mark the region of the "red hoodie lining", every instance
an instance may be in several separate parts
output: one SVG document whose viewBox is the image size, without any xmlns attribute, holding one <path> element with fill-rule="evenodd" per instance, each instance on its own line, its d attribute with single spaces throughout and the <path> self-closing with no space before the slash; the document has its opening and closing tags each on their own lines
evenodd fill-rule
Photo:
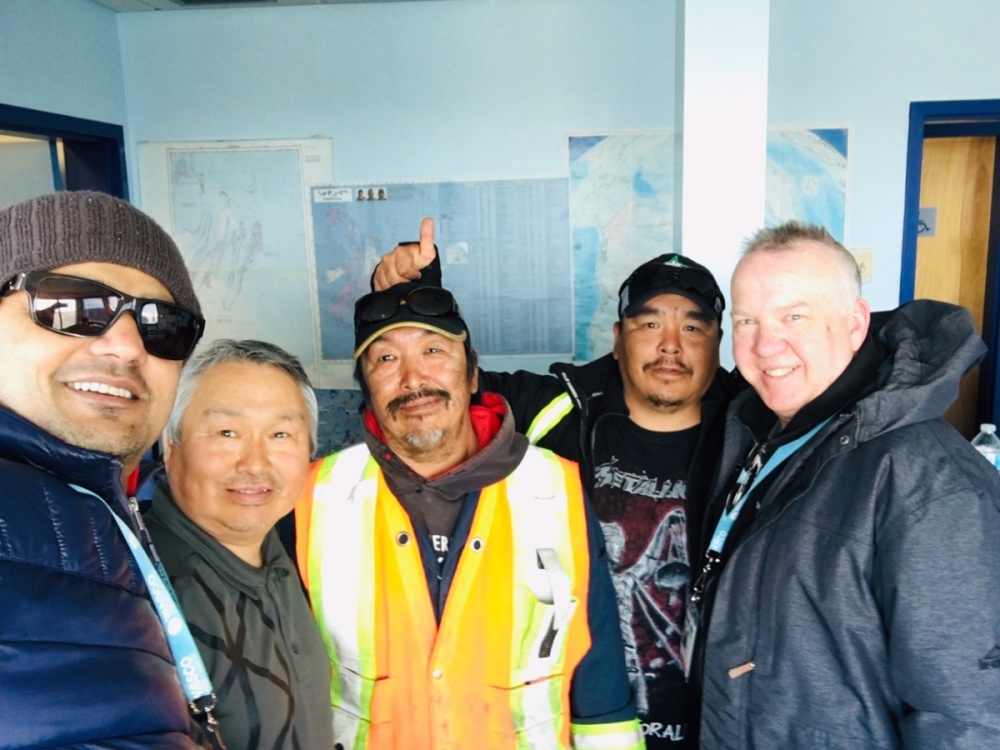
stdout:
<svg viewBox="0 0 1000 750">
<path fill-rule="evenodd" d="M 500 430 L 503 416 L 505 412 L 505 406 L 502 396 L 489 392 L 481 394 L 481 403 L 470 405 L 469 414 L 472 424 L 477 436 L 479 451 L 486 447 Z M 385 443 L 385 436 L 374 415 L 370 408 L 366 407 L 363 413 L 364 423 L 381 442 Z"/>
</svg>

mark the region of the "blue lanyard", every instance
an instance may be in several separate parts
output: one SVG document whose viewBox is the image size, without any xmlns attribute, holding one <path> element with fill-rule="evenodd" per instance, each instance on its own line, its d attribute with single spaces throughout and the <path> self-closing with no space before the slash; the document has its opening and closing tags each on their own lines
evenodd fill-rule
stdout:
<svg viewBox="0 0 1000 750">
<path fill-rule="evenodd" d="M 103 498 L 87 489 L 71 484 L 72 489 L 99 498 L 105 505 L 118 525 L 138 565 L 149 590 L 152 601 L 163 625 L 185 694 L 193 710 L 210 713 L 215 703 L 212 684 L 200 654 L 166 577 L 159 572 L 133 531 L 111 508 Z M 206 697 L 210 699 L 207 709 L 198 701 Z"/>
<path fill-rule="evenodd" d="M 738 501 L 729 511 L 722 513 L 709 545 L 709 550 L 720 555 L 735 522 L 743 508 L 748 497 L 754 488 L 785 460 L 811 438 L 824 426 L 831 420 L 828 418 L 799 438 L 779 447 L 759 470 L 748 488 L 742 489 L 748 480 L 750 472 L 747 467 L 743 468 L 737 481 L 737 491 L 741 493 Z"/>
</svg>

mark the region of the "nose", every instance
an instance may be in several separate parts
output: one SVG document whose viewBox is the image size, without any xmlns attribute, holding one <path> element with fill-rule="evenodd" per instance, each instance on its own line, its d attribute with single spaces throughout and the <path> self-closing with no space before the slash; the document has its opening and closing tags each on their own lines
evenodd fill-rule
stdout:
<svg viewBox="0 0 1000 750">
<path fill-rule="evenodd" d="M 401 377 L 401 385 L 404 389 L 411 390 L 419 390 L 427 385 L 428 379 L 421 358 L 410 356 L 403 356 L 400 361 Z"/>
<path fill-rule="evenodd" d="M 780 351 L 783 346 L 783 339 L 775 327 L 767 323 L 760 323 L 757 328 L 754 339 L 754 349 L 755 353 L 762 357 L 770 356 Z"/>
<path fill-rule="evenodd" d="M 269 464 L 269 459 L 263 437 L 249 436 L 246 440 L 242 441 L 241 448 L 237 463 L 237 469 L 246 474 L 257 476 L 266 472 Z"/>
<path fill-rule="evenodd" d="M 91 347 L 95 354 L 115 356 L 125 362 L 141 363 L 148 357 L 134 317 L 130 312 L 126 312 L 116 321 L 95 338 Z"/>
<path fill-rule="evenodd" d="M 673 325 L 664 325 L 662 328 L 658 348 L 659 351 L 665 354 L 677 354 L 680 350 L 680 337 L 678 328 Z"/>
</svg>

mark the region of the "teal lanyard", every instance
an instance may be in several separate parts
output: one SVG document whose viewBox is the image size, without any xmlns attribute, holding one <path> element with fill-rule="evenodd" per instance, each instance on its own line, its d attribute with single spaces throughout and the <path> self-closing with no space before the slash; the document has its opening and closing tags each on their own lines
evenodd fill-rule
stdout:
<svg viewBox="0 0 1000 750">
<path fill-rule="evenodd" d="M 183 689 L 193 711 L 210 713 L 216 703 L 213 688 L 205 666 L 167 578 L 157 568 L 132 530 L 111 508 L 103 498 L 87 489 L 71 484 L 72 488 L 79 492 L 94 496 L 103 502 L 120 528 L 147 585 L 154 606 L 163 625 Z"/>
<path fill-rule="evenodd" d="M 830 421 L 829 417 L 807 433 L 796 439 L 779 447 L 757 472 L 748 488 L 743 489 L 750 478 L 753 463 L 748 467 L 744 467 L 737 481 L 738 500 L 731 509 L 723 513 L 714 532 L 708 550 L 720 555 L 735 522 L 743 508 L 749 495 L 756 486 Z"/>
</svg>

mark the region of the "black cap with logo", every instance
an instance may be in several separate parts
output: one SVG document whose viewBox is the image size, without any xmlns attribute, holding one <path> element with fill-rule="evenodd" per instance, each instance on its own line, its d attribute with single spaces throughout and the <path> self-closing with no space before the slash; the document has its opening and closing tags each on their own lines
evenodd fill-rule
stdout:
<svg viewBox="0 0 1000 750">
<path fill-rule="evenodd" d="M 678 253 L 671 253 L 662 255 L 639 266 L 625 281 L 619 289 L 619 317 L 633 317 L 647 301 L 661 294 L 677 294 L 685 297 L 696 303 L 705 315 L 714 320 L 720 319 L 725 307 L 725 300 L 712 274 L 706 267 Z"/>
</svg>

